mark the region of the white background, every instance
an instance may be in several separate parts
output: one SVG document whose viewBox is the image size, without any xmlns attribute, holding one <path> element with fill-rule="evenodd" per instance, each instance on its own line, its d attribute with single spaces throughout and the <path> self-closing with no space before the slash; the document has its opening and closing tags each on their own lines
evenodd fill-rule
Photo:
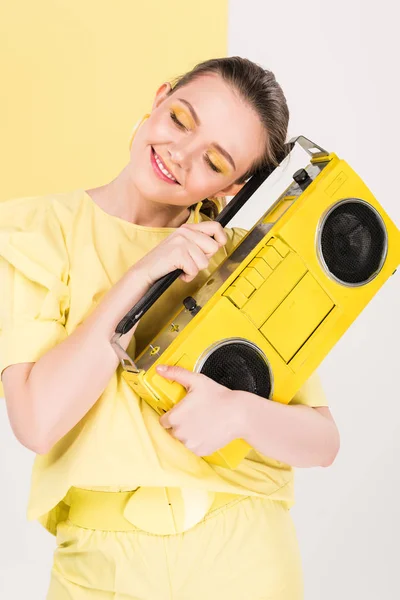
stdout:
<svg viewBox="0 0 400 600">
<path fill-rule="evenodd" d="M 400 443 L 398 433 L 400 425 L 400 351 L 400 269 L 380 290 L 324 361 L 319 369 L 332 410 L 341 432 L 341 450 L 335 462 L 330 468 L 296 469 L 296 504 L 292 511 L 301 545 L 305 577 L 305 600 L 367 599 L 399 600 L 400 596 L 398 569 L 400 522 L 398 506 Z M 399 85 L 400 44 L 398 28 L 399 18 L 398 2 L 389 1 L 355 0 L 324 2 L 231 0 L 229 18 L 229 54 L 245 56 L 272 70 L 285 91 L 291 113 L 290 137 L 302 134 L 346 160 L 363 179 L 396 224 L 400 228 L 399 159 L 398 155 L 400 94 Z"/>
<path fill-rule="evenodd" d="M 400 481 L 397 459 L 400 455 L 400 445 L 397 435 L 400 421 L 399 356 L 400 321 L 398 310 L 400 299 L 400 269 L 383 287 L 327 357 L 319 370 L 335 417 L 341 431 L 341 451 L 331 468 L 297 469 L 297 503 L 292 511 L 302 550 L 307 600 L 329 600 L 361 598 L 365 600 L 397 600 L 400 596 L 398 577 L 398 540 L 400 521 L 396 492 Z M 274 71 L 286 94 L 291 112 L 290 137 L 302 134 L 343 158 L 359 173 L 396 224 L 400 227 L 400 200 L 397 179 L 399 168 L 398 148 L 400 131 L 398 113 L 400 102 L 398 63 L 400 52 L 397 3 L 387 0 L 320 2 L 231 0 L 229 16 L 229 54 L 245 56 Z M 32 455 L 15 441 L 8 424 L 5 406 L 3 401 L 0 405 L 0 520 L 1 532 L 0 555 L 0 597 L 9 600 L 26 598 L 28 588 L 30 600 L 45 599 L 55 540 L 40 525 L 25 521 Z M 247 226 L 240 214 L 236 218 L 236 225 Z"/>
</svg>

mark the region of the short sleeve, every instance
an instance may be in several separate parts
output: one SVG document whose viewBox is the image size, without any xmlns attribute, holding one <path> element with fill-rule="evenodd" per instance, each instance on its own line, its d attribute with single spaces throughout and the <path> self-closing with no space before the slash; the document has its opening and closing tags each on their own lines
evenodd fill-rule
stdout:
<svg viewBox="0 0 400 600">
<path fill-rule="evenodd" d="M 35 362 L 50 349 L 66 338 L 65 322 L 69 306 L 69 290 L 68 286 L 69 262 L 64 230 L 51 206 L 33 198 L 0 202 L 0 374 L 8 365 L 26 362 Z"/>
<path fill-rule="evenodd" d="M 328 406 L 328 401 L 323 388 L 318 372 L 314 371 L 295 395 L 290 402 L 290 404 L 301 404 L 313 407 L 317 407 Z"/>
</svg>

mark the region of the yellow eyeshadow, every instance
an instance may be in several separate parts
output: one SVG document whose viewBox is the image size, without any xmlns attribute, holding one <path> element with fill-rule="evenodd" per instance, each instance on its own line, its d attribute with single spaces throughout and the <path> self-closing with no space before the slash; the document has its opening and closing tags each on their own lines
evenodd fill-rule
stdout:
<svg viewBox="0 0 400 600">
<path fill-rule="evenodd" d="M 175 114 L 176 118 L 188 129 L 194 129 L 196 125 L 193 118 L 190 113 L 179 105 L 171 105 L 171 109 Z M 221 174 L 226 175 L 232 170 L 227 164 L 225 160 L 214 150 L 210 150 L 207 154 L 211 162 L 220 170 Z"/>
<path fill-rule="evenodd" d="M 185 110 L 181 107 L 176 105 L 177 106 L 172 106 L 171 108 L 176 115 L 177 119 L 186 127 L 190 129 L 195 127 L 195 123 L 191 115 Z"/>
<path fill-rule="evenodd" d="M 208 155 L 211 161 L 221 172 L 221 173 L 225 175 L 229 173 L 231 169 L 228 166 L 225 160 L 215 151 L 212 150 L 208 152 Z"/>
</svg>

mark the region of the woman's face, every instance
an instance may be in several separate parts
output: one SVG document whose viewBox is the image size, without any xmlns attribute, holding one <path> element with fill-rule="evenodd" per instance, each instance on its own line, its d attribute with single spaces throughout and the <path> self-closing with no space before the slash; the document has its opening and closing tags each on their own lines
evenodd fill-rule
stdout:
<svg viewBox="0 0 400 600">
<path fill-rule="evenodd" d="M 211 196 L 235 195 L 242 186 L 232 184 L 247 171 L 256 159 L 260 158 L 264 151 L 266 133 L 255 111 L 246 103 L 217 75 L 211 74 L 202 76 L 167 96 L 171 88 L 168 83 L 162 85 L 157 92 L 150 117 L 141 125 L 134 138 L 131 149 L 131 180 L 143 197 L 165 204 L 187 207 Z"/>
</svg>

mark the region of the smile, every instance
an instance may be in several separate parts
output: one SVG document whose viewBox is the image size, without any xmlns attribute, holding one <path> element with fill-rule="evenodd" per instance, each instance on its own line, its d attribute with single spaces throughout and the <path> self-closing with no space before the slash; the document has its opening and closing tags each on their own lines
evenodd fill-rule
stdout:
<svg viewBox="0 0 400 600">
<path fill-rule="evenodd" d="M 154 149 L 151 146 L 151 161 L 153 168 L 158 176 L 165 181 L 171 184 L 180 184 L 175 178 L 168 170 L 163 163 L 160 158 L 156 153 Z"/>
</svg>

